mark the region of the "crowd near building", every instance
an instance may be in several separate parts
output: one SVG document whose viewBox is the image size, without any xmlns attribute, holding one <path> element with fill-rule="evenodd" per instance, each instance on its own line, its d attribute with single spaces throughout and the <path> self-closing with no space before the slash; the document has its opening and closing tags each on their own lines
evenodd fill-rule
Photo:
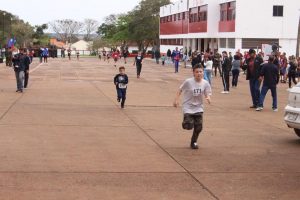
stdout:
<svg viewBox="0 0 300 200">
<path fill-rule="evenodd" d="M 224 51 L 235 52 L 238 48 L 242 51 L 246 51 L 252 48 L 261 50 L 263 45 L 279 44 L 281 52 L 286 52 L 287 55 L 296 55 L 296 49 L 300 8 L 300 1 L 272 0 L 238 0 L 234 1 L 230 0 L 179 0 L 181 1 L 164 6 L 160 8 L 160 49 L 162 53 L 166 53 L 168 49 L 174 49 L 177 47 L 181 49 L 204 52 L 208 50 L 212 52 L 216 50 L 220 52 Z"/>
</svg>

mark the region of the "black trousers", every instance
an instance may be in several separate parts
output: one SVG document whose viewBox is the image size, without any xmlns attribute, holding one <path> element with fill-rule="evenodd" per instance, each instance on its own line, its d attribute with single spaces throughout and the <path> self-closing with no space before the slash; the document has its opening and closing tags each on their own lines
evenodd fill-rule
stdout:
<svg viewBox="0 0 300 200">
<path fill-rule="evenodd" d="M 222 73 L 222 80 L 224 88 L 224 91 L 229 91 L 229 86 L 230 88 L 229 81 L 229 73 L 230 72 L 224 71 Z"/>
<path fill-rule="evenodd" d="M 137 75 L 140 76 L 142 68 L 142 65 L 138 64 L 136 66 L 137 71 Z"/>
<path fill-rule="evenodd" d="M 296 86 L 297 83 L 296 78 L 296 74 L 294 73 L 289 73 L 288 76 L 289 84 L 289 88 L 291 88 L 291 83 L 293 80 L 293 82 Z"/>
<path fill-rule="evenodd" d="M 238 79 L 240 71 L 239 69 L 235 69 L 233 70 L 232 71 L 232 86 L 233 86 L 237 87 L 238 81 Z"/>
<path fill-rule="evenodd" d="M 29 71 L 26 70 L 25 72 L 24 79 L 24 88 L 27 88 L 29 77 Z"/>
</svg>

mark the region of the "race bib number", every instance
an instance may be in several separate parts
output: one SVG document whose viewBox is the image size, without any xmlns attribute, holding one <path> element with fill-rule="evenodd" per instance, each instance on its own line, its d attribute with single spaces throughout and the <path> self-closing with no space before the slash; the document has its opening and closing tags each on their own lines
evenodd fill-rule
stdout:
<svg viewBox="0 0 300 200">
<path fill-rule="evenodd" d="M 119 83 L 118 86 L 120 89 L 126 89 L 127 87 L 127 85 L 123 83 Z"/>
<path fill-rule="evenodd" d="M 194 89 L 193 92 L 193 96 L 196 96 L 194 97 L 199 96 L 203 93 L 202 92 L 201 88 L 197 88 L 199 89 Z"/>
</svg>

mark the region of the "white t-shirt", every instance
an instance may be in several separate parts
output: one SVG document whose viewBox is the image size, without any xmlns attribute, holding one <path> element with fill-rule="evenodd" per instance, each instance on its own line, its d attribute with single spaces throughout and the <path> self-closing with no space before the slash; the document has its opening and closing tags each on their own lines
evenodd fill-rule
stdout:
<svg viewBox="0 0 300 200">
<path fill-rule="evenodd" d="M 192 78 L 186 79 L 182 85 L 181 84 L 180 88 L 183 94 L 183 112 L 184 114 L 189 113 L 187 114 L 192 114 L 204 111 L 203 107 L 203 96 L 207 96 L 212 94 L 211 85 L 205 80 L 203 78 L 201 82 L 196 82 L 195 78 L 194 77 Z"/>
<path fill-rule="evenodd" d="M 212 70 L 213 62 L 214 61 L 208 60 L 205 64 L 206 68 L 204 69 L 208 70 Z"/>
</svg>

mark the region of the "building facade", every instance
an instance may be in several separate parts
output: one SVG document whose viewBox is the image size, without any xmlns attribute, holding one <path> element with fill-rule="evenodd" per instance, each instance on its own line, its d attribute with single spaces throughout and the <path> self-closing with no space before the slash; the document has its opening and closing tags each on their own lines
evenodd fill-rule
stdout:
<svg viewBox="0 0 300 200">
<path fill-rule="evenodd" d="M 235 52 L 238 48 L 242 51 L 246 51 L 250 48 L 261 49 L 263 44 L 279 44 L 281 52 L 285 52 L 289 55 L 295 55 L 298 31 L 300 1 L 274 0 L 186 0 L 179 0 L 181 1 L 164 6 L 160 8 L 160 32 L 161 52 L 167 52 L 168 49 L 174 49 L 176 47 L 202 51 L 213 50 L 221 51 L 225 50 Z"/>
</svg>

